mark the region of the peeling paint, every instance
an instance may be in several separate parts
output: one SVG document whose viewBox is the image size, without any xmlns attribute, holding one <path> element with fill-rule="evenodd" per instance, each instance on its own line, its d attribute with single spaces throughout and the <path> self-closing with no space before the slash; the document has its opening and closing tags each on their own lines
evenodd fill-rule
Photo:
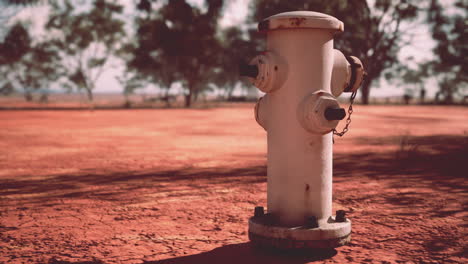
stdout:
<svg viewBox="0 0 468 264">
<path fill-rule="evenodd" d="M 269 28 L 269 20 L 265 20 L 261 22 L 260 22 L 258 26 L 258 30 L 261 31 L 267 31 Z"/>
<path fill-rule="evenodd" d="M 324 29 L 329 29 L 335 31 L 344 31 L 344 26 L 342 22 L 335 18 L 321 13 L 306 11 L 294 11 L 275 15 L 267 18 L 258 24 L 258 28 L 260 32 L 270 31 L 271 30 L 299 28 Z"/>
<path fill-rule="evenodd" d="M 293 18 L 289 18 L 290 24 L 291 26 L 296 27 L 300 27 L 306 20 L 306 18 L 302 17 L 291 17 Z"/>
</svg>

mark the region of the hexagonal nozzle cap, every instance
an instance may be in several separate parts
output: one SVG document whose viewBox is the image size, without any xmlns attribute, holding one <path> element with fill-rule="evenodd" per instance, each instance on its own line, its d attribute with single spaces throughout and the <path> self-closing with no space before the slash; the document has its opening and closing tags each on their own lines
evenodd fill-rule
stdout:
<svg viewBox="0 0 468 264">
<path fill-rule="evenodd" d="M 258 76 L 259 72 L 259 70 L 257 65 L 250 65 L 246 63 L 240 63 L 239 66 L 239 75 L 241 76 L 245 76 L 253 78 L 255 78 Z"/>
<path fill-rule="evenodd" d="M 341 108 L 327 108 L 324 113 L 325 118 L 328 120 L 342 120 L 346 115 L 345 109 Z"/>
<path fill-rule="evenodd" d="M 351 56 L 347 57 L 346 58 L 350 64 L 351 68 L 351 75 L 349 85 L 345 88 L 344 92 L 356 92 L 367 75 L 366 70 L 365 72 L 363 64 L 357 57 Z"/>
</svg>

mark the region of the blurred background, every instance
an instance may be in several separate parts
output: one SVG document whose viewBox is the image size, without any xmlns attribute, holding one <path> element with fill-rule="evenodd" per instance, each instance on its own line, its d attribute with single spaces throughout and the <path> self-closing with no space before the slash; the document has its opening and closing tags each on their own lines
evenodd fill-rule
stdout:
<svg viewBox="0 0 468 264">
<path fill-rule="evenodd" d="M 359 91 L 349 132 L 342 138 L 335 136 L 333 167 L 333 209 L 346 211 L 353 224 L 352 243 L 337 250 L 325 263 L 468 263 L 466 236 L 468 213 L 468 153 L 467 28 L 468 0 L 328 0 L 43 0 L 0 0 L 0 263 L 96 264 L 109 263 L 182 263 L 304 264 L 318 259 L 275 255 L 254 251 L 248 242 L 247 222 L 255 207 L 267 205 L 267 134 L 253 119 L 254 102 L 262 94 L 238 75 L 238 66 L 265 49 L 265 36 L 257 32 L 258 22 L 271 15 L 291 10 L 312 10 L 332 15 L 344 22 L 345 31 L 335 37 L 335 47 L 347 55 L 354 55 L 363 62 L 368 74 Z M 351 119 L 337 125 L 338 132 L 347 128 Z M 343 95 L 340 99 L 345 109 L 349 97 Z"/>
<path fill-rule="evenodd" d="M 253 101 L 260 96 L 256 89 L 238 76 L 238 64 L 251 58 L 264 49 L 264 36 L 257 32 L 257 23 L 268 16 L 281 12 L 296 10 L 310 10 L 331 14 L 345 23 L 345 32 L 335 37 L 335 47 L 348 55 L 355 55 L 364 62 L 368 75 L 359 92 L 358 103 L 367 104 L 467 104 L 467 28 L 468 2 L 463 0 L 432 0 L 410 1 L 376 0 L 337 1 L 303 0 L 282 1 L 278 0 L 122 0 L 118 1 L 96 0 L 0 0 L 0 108 L 31 107 L 81 107 L 85 106 L 138 108 L 143 107 L 190 107 L 194 105 L 230 101 Z"/>
</svg>

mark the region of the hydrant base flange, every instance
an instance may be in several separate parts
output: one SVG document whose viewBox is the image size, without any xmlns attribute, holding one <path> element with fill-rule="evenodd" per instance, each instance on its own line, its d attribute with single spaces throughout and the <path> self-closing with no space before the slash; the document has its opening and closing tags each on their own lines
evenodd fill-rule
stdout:
<svg viewBox="0 0 468 264">
<path fill-rule="evenodd" d="M 289 250 L 318 249 L 326 249 L 335 248 L 346 245 L 350 242 L 351 238 L 351 234 L 344 237 L 340 238 L 325 240 L 297 240 L 286 238 L 276 238 L 260 236 L 253 233 L 249 232 L 249 238 L 252 243 L 256 246 L 266 248 L 275 248 L 285 250 Z"/>
<path fill-rule="evenodd" d="M 347 218 L 345 222 L 335 222 L 331 216 L 329 223 L 316 228 L 309 228 L 304 226 L 292 227 L 288 227 L 278 226 L 271 223 L 266 215 L 261 217 L 253 217 L 249 219 L 249 239 L 256 246 L 282 249 L 286 250 L 303 249 L 335 248 L 345 245 L 351 241 L 351 221 Z"/>
</svg>

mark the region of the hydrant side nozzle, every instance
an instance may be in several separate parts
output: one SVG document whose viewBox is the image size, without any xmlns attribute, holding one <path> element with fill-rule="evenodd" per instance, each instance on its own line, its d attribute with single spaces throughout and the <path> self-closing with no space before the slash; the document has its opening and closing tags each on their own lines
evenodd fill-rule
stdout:
<svg viewBox="0 0 468 264">
<path fill-rule="evenodd" d="M 251 65 L 244 62 L 240 62 L 242 63 L 239 63 L 239 75 L 248 77 L 255 78 L 258 76 L 259 72 L 258 66 L 256 65 Z"/>
<path fill-rule="evenodd" d="M 345 109 L 341 108 L 334 108 L 330 107 L 326 109 L 324 113 L 325 118 L 330 121 L 333 120 L 342 120 L 346 116 L 346 112 Z"/>
<path fill-rule="evenodd" d="M 309 132 L 315 134 L 327 134 L 337 126 L 341 116 L 343 114 L 335 97 L 331 94 L 322 90 L 320 90 L 306 96 L 298 106 L 296 114 L 298 121 L 302 127 Z M 328 115 L 331 119 L 326 118 Z M 326 115 L 327 109 L 329 113 Z"/>
<path fill-rule="evenodd" d="M 351 56 L 346 56 L 340 51 L 334 48 L 334 60 L 332 74 L 331 85 L 331 89 L 332 93 L 336 98 L 344 92 L 349 93 L 356 92 L 359 88 L 366 75 L 363 64 L 357 57 Z"/>
<path fill-rule="evenodd" d="M 259 98 L 255 106 L 254 111 L 255 119 L 260 126 L 266 131 L 267 131 L 268 111 L 268 94 L 267 94 L 260 98 Z"/>
<path fill-rule="evenodd" d="M 243 74 L 250 77 L 251 83 L 257 87 L 261 91 L 265 93 L 270 93 L 278 89 L 282 86 L 285 81 L 287 77 L 288 67 L 286 60 L 280 56 L 271 51 L 265 51 L 251 60 L 248 65 L 241 65 L 240 69 L 241 75 Z"/>
<path fill-rule="evenodd" d="M 331 93 L 336 97 L 340 96 L 349 85 L 350 82 L 351 68 L 350 64 L 346 58 L 346 57 L 340 50 L 334 49 L 334 53 L 333 56 L 334 60 L 333 64 L 332 73 L 331 84 L 330 82 Z"/>
<path fill-rule="evenodd" d="M 344 92 L 356 92 L 360 86 L 367 74 L 362 63 L 357 57 L 351 56 L 346 56 L 346 59 L 349 63 L 351 67 L 351 74 L 349 84 L 344 90 Z"/>
</svg>

